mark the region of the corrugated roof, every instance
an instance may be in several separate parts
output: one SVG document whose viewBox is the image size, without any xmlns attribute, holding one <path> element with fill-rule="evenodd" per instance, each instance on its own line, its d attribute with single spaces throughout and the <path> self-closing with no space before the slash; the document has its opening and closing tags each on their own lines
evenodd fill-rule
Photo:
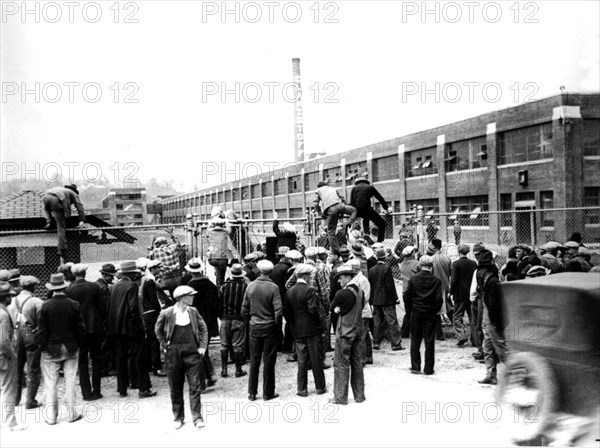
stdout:
<svg viewBox="0 0 600 448">
<path fill-rule="evenodd" d="M 37 190 L 24 190 L 24 191 L 10 195 L 9 197 L 0 201 L 0 219 L 33 218 L 43 217 L 43 205 L 42 203 L 43 193 Z"/>
</svg>

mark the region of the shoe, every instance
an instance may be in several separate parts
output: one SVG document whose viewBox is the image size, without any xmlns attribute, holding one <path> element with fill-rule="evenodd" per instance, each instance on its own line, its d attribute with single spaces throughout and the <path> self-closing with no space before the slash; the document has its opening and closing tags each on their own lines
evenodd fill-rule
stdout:
<svg viewBox="0 0 600 448">
<path fill-rule="evenodd" d="M 139 386 L 137 385 L 130 385 L 129 388 L 133 390 L 135 390 L 139 389 Z"/>
<path fill-rule="evenodd" d="M 392 351 L 397 351 L 404 350 L 405 348 L 401 346 L 397 347 L 392 347 Z"/>
<path fill-rule="evenodd" d="M 367 360 L 366 363 L 367 365 L 371 365 L 373 364 L 373 360 L 371 359 L 369 360 Z"/>
<path fill-rule="evenodd" d="M 275 399 L 279 397 L 279 394 L 276 393 L 271 396 L 263 396 L 263 400 L 265 401 L 269 401 L 273 399 Z"/>
<path fill-rule="evenodd" d="M 481 359 L 477 361 L 481 364 L 485 364 L 485 360 L 483 359 Z"/>
<path fill-rule="evenodd" d="M 257 397 L 256 398 L 256 394 L 249 394 L 248 397 L 249 401 L 256 401 Z"/>
<path fill-rule="evenodd" d="M 303 397 L 307 397 L 308 396 L 308 392 L 306 391 L 299 391 L 298 393 L 297 391 L 297 396 Z"/>
<path fill-rule="evenodd" d="M 173 424 L 173 429 L 176 430 L 177 430 L 183 427 L 184 425 L 184 421 L 182 420 L 175 420 Z"/>
<path fill-rule="evenodd" d="M 481 384 L 485 384 L 496 385 L 497 383 L 497 379 L 487 377 L 482 380 L 478 380 L 478 383 Z"/>
<path fill-rule="evenodd" d="M 208 379 L 206 383 L 206 387 L 210 387 L 214 386 L 217 382 L 217 380 L 213 378 L 209 379 Z"/>
<path fill-rule="evenodd" d="M 167 375 L 166 372 L 163 371 L 159 369 L 153 372 L 153 375 L 157 377 L 165 377 Z"/>
<path fill-rule="evenodd" d="M 100 396 L 95 395 L 92 395 L 88 396 L 82 397 L 83 401 L 93 401 L 98 399 L 102 397 Z"/>
<path fill-rule="evenodd" d="M 123 398 L 128 396 L 127 392 L 126 391 L 124 392 L 119 392 L 120 397 Z"/>
<path fill-rule="evenodd" d="M 445 341 L 445 337 L 436 337 L 436 341 Z"/>
<path fill-rule="evenodd" d="M 459 340 L 456 345 L 458 347 L 463 347 L 466 343 L 469 340 L 467 339 L 462 339 L 464 340 Z"/>
<path fill-rule="evenodd" d="M 73 423 L 83 419 L 83 415 L 81 414 L 80 414 L 74 419 L 69 421 L 69 423 Z"/>
<path fill-rule="evenodd" d="M 365 401 L 367 399 L 364 397 L 359 398 L 355 399 L 355 403 L 361 403 Z"/>
<path fill-rule="evenodd" d="M 227 370 L 222 370 L 221 375 L 222 378 L 227 378 L 229 376 Z"/>
<path fill-rule="evenodd" d="M 153 397 L 157 395 L 157 392 L 155 391 L 148 390 L 144 391 L 140 391 L 138 395 L 140 399 L 141 398 L 148 398 Z"/>
<path fill-rule="evenodd" d="M 247 372 L 240 369 L 241 370 L 236 370 L 235 375 L 236 378 L 242 377 L 247 375 Z"/>
<path fill-rule="evenodd" d="M 34 400 L 34 402 L 28 403 L 26 404 L 25 409 L 34 409 L 39 407 L 43 405 L 42 404 L 38 402 L 36 401 L 38 400 Z"/>
<path fill-rule="evenodd" d="M 425 372 L 423 373 L 427 376 L 434 375 L 435 372 L 431 371 L 433 372 Z"/>
<path fill-rule="evenodd" d="M 323 370 L 324 370 L 328 369 L 332 367 L 331 365 L 327 363 L 323 363 L 323 367 L 322 365 Z"/>
<path fill-rule="evenodd" d="M 201 417 L 199 419 L 194 422 L 194 426 L 198 429 L 204 428 L 207 425 Z"/>
<path fill-rule="evenodd" d="M 422 373 L 421 370 L 416 370 L 411 368 L 410 371 L 410 373 L 415 374 L 420 374 Z"/>
<path fill-rule="evenodd" d="M 334 348 L 330 346 L 326 348 L 326 352 L 333 352 L 334 350 Z"/>
<path fill-rule="evenodd" d="M 380 350 L 380 345 L 376 345 L 374 343 L 372 349 L 375 350 Z"/>
<path fill-rule="evenodd" d="M 92 395 L 92 399 L 95 400 L 102 399 L 103 397 L 103 395 L 99 393 Z"/>
<path fill-rule="evenodd" d="M 22 431 L 27 429 L 27 426 L 23 424 L 17 423 L 16 424 L 9 427 L 9 430 L 12 432 Z M 54 423 L 55 425 L 55 422 Z"/>
<path fill-rule="evenodd" d="M 317 395 L 321 395 L 326 393 L 327 391 L 327 389 L 325 388 L 323 389 L 317 389 L 316 391 Z"/>
<path fill-rule="evenodd" d="M 473 354 L 473 358 L 476 360 L 483 360 L 484 358 L 484 354 L 480 352 L 477 352 L 477 354 Z"/>
<path fill-rule="evenodd" d="M 340 401 L 335 398 L 332 398 L 328 400 L 329 405 L 330 404 L 342 405 L 346 405 L 349 403 Z"/>
</svg>

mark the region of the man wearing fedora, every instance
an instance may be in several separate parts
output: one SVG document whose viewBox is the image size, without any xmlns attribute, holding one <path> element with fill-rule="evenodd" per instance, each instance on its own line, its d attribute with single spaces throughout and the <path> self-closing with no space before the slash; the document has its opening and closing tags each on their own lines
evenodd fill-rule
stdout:
<svg viewBox="0 0 600 448">
<path fill-rule="evenodd" d="M 80 304 L 66 295 L 65 290 L 70 285 L 66 282 L 63 274 L 51 274 L 50 282 L 46 284 L 46 289 L 52 292 L 52 297 L 43 304 L 40 311 L 37 341 L 42 351 L 41 363 L 44 381 L 45 395 L 45 408 L 43 414 L 47 424 L 53 425 L 57 422 L 58 414 L 57 393 L 59 370 L 62 366 L 66 385 L 65 402 L 67 407 L 69 423 L 80 420 L 83 416 L 75 411 L 76 396 L 75 391 L 79 348 L 83 345 L 86 334 L 85 324 L 82 317 Z"/>
<path fill-rule="evenodd" d="M 220 332 L 222 377 L 228 377 L 227 369 L 228 355 L 233 349 L 233 356 L 236 368 L 235 377 L 241 377 L 248 374 L 241 369 L 244 362 L 243 357 L 243 352 L 246 336 L 246 332 L 244 320 L 242 314 L 242 305 L 247 286 L 241 264 L 235 262 L 231 268 L 231 277 L 220 287 L 219 316 L 221 321 Z"/>
<path fill-rule="evenodd" d="M 85 278 L 88 267 L 86 264 L 79 263 L 74 265 L 71 270 L 77 279 L 65 289 L 66 296 L 80 303 L 80 311 L 86 327 L 86 334 L 82 344 L 79 349 L 79 367 L 80 383 L 83 400 L 87 401 L 96 400 L 102 398 L 101 391 L 101 345 L 104 326 L 105 314 L 100 287 L 96 283 L 87 281 Z M 92 363 L 92 381 L 90 385 L 89 364 L 89 358 Z"/>
<path fill-rule="evenodd" d="M 201 387 L 200 382 L 202 366 L 202 358 L 208 356 L 206 350 L 209 340 L 207 328 L 202 318 L 196 309 L 191 305 L 197 291 L 186 284 L 175 289 L 174 293 L 175 305 L 166 309 L 161 312 L 156 323 L 155 332 L 166 359 L 168 379 L 175 425 L 176 430 L 183 426 L 185 417 L 183 391 L 185 379 L 187 377 L 192 416 L 195 428 L 201 428 L 205 426 L 201 411 Z"/>
<path fill-rule="evenodd" d="M 297 278 L 296 284 L 287 292 L 284 307 L 284 314 L 290 321 L 292 325 L 298 362 L 297 383 L 297 395 L 303 397 L 308 396 L 307 383 L 307 375 L 309 362 L 312 368 L 317 394 L 322 394 L 326 392 L 325 378 L 322 361 L 323 356 L 321 335 L 324 327 L 319 304 L 317 300 L 314 288 L 308 285 L 311 276 L 315 270 L 313 266 L 306 264 L 301 264 L 296 267 L 295 274 Z"/>
<path fill-rule="evenodd" d="M 370 224 L 371 220 L 377 227 L 378 229 L 377 242 L 383 242 L 385 238 L 386 221 L 372 208 L 372 198 L 375 197 L 379 202 L 386 215 L 390 213 L 392 209 L 388 209 L 388 205 L 383 197 L 373 185 L 364 177 L 360 177 L 355 180 L 355 185 L 351 192 L 351 205 L 356 208 L 358 217 L 363 219 L 363 228 L 365 233 L 368 234 L 370 230 Z"/>
<path fill-rule="evenodd" d="M 411 277 L 404 295 L 404 299 L 411 311 L 410 325 L 411 345 L 410 353 L 411 357 L 411 373 L 421 374 L 421 355 L 420 350 L 421 342 L 425 340 L 425 360 L 423 372 L 427 375 L 434 375 L 435 351 L 435 326 L 436 316 L 443 304 L 443 293 L 441 280 L 433 274 L 433 257 L 425 255 L 419 259 L 421 271 Z"/>
<path fill-rule="evenodd" d="M 185 268 L 192 276 L 187 285 L 197 291 L 192 302 L 192 306 L 197 310 L 207 326 L 209 340 L 214 337 L 219 335 L 218 321 L 219 303 L 219 290 L 215 285 L 204 273 L 204 267 L 200 258 L 192 258 L 188 262 Z M 203 390 L 207 387 L 213 386 L 216 382 L 214 375 L 214 368 L 209 353 L 209 349 L 207 345 L 205 356 L 203 358 L 203 368 L 201 371 L 201 386 Z"/>
<path fill-rule="evenodd" d="M 396 305 L 399 301 L 391 269 L 385 262 L 387 255 L 384 247 L 378 247 L 375 253 L 377 260 L 377 264 L 368 271 L 368 279 L 371 286 L 370 295 L 371 293 L 370 302 L 373 306 L 374 335 L 373 336 L 373 350 L 379 350 L 382 338 L 382 328 L 384 319 L 390 329 L 391 347 L 393 351 L 402 350 L 400 327 L 399 328 L 396 312 Z"/>
<path fill-rule="evenodd" d="M 18 423 L 15 414 L 15 402 L 17 391 L 17 355 L 16 350 L 15 327 L 13 317 L 7 308 L 16 294 L 8 283 L 4 281 L 0 283 L 0 414 L 2 427 L 6 426 L 9 430 L 14 431 L 26 429 L 26 427 Z"/>
<path fill-rule="evenodd" d="M 153 249 L 150 258 L 161 261 L 160 270 L 160 276 L 166 290 L 168 290 L 172 298 L 175 288 L 181 284 L 181 276 L 180 255 L 182 251 L 182 247 L 178 239 L 174 234 L 173 228 L 167 228 L 166 230 L 173 242 L 169 245 L 167 238 L 162 236 L 155 239 L 153 243 Z"/>
<path fill-rule="evenodd" d="M 58 235 L 58 253 L 64 260 L 67 248 L 66 235 L 66 218 L 71 217 L 71 205 L 75 206 L 79 216 L 79 226 L 83 228 L 85 221 L 85 214 L 84 207 L 79 198 L 79 192 L 75 184 L 70 184 L 63 187 L 53 187 L 46 191 L 42 199 L 45 218 L 47 223 L 44 229 L 49 230 L 52 226 L 52 217 L 55 221 Z"/>
<path fill-rule="evenodd" d="M 100 276 L 96 281 L 96 283 L 100 289 L 105 318 L 108 314 L 108 306 L 110 299 L 110 289 L 112 286 L 116 273 L 116 267 L 111 263 L 102 264 L 100 271 Z M 106 336 L 106 318 L 104 322 L 103 335 L 101 345 L 102 367 L 102 376 L 109 376 L 111 370 L 114 371 L 114 350 L 111 339 Z"/>
<path fill-rule="evenodd" d="M 262 356 L 263 362 L 263 399 L 266 401 L 279 397 L 275 392 L 275 370 L 278 336 L 278 330 L 281 326 L 282 312 L 282 305 L 278 287 L 272 281 L 269 276 L 273 268 L 273 264 L 267 260 L 262 260 L 256 263 L 261 273 L 260 277 L 248 285 L 244 297 L 242 307 L 242 315 L 249 320 L 250 332 L 250 371 L 248 385 L 248 397 L 250 401 L 256 400 L 258 385 L 258 376 Z"/>
<path fill-rule="evenodd" d="M 330 403 L 344 405 L 348 404 L 348 386 L 350 382 L 356 404 L 365 401 L 365 387 L 362 361 L 364 350 L 364 346 L 362 313 L 364 306 L 364 294 L 358 286 L 351 282 L 356 275 L 353 266 L 343 265 L 336 269 L 335 280 L 339 282 L 341 288 L 336 294 L 331 305 L 332 311 L 338 315 L 336 334 L 336 342 L 334 358 L 334 397 L 329 400 Z"/>
<path fill-rule="evenodd" d="M 136 378 L 131 378 L 132 383 L 136 382 L 139 389 L 139 398 L 145 398 L 155 396 L 157 392 L 151 391 L 151 387 L 149 373 L 144 367 L 143 349 L 145 337 L 145 326 L 142 311 L 142 306 L 139 296 L 139 284 L 141 277 L 141 272 L 136 266 L 136 261 L 129 260 L 121 263 L 120 268 L 121 279 L 112 287 L 107 320 L 107 335 L 113 338 L 115 349 L 115 361 L 117 373 L 117 390 L 121 397 L 126 397 L 130 379 L 128 368 L 129 362 L 135 366 Z"/>
</svg>

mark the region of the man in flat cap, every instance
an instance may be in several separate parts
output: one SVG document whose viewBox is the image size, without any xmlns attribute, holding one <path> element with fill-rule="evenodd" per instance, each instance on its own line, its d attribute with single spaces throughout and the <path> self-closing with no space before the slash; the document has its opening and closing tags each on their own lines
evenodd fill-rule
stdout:
<svg viewBox="0 0 600 448">
<path fill-rule="evenodd" d="M 47 223 L 44 229 L 49 230 L 52 226 L 52 217 L 55 220 L 58 234 L 58 253 L 64 260 L 67 248 L 66 235 L 66 218 L 71 217 L 71 205 L 75 206 L 79 216 L 79 227 L 83 227 L 85 222 L 85 214 L 84 207 L 79 198 L 79 192 L 75 184 L 69 184 L 62 187 L 53 187 L 46 191 L 42 199 L 45 218 Z"/>
<path fill-rule="evenodd" d="M 6 426 L 9 430 L 14 431 L 26 429 L 26 427 L 18 423 L 15 414 L 15 401 L 17 386 L 17 362 L 15 334 L 15 324 L 12 316 L 7 308 L 16 294 L 7 282 L 0 282 L 0 414 L 2 427 Z"/>
<path fill-rule="evenodd" d="M 322 394 L 326 392 L 325 379 L 322 362 L 323 351 L 321 346 L 322 342 L 321 335 L 323 331 L 323 323 L 319 304 L 313 287 L 309 286 L 308 281 L 316 267 L 306 264 L 301 264 L 296 267 L 295 274 L 297 278 L 296 284 L 287 291 L 284 313 L 292 325 L 298 362 L 297 385 L 297 395 L 303 397 L 308 396 L 307 381 L 307 375 L 309 362 L 312 368 L 317 394 Z"/>
<path fill-rule="evenodd" d="M 580 244 L 575 241 L 568 241 L 562 245 L 566 248 L 565 261 L 565 270 L 568 272 L 590 272 L 591 267 L 587 261 L 583 257 L 580 251 Z"/>
<path fill-rule="evenodd" d="M 20 276 L 21 292 L 13 300 L 9 308 L 18 323 L 17 340 L 17 374 L 18 378 L 16 400 L 16 406 L 21 402 L 24 368 L 26 365 L 26 378 L 27 392 L 25 405 L 26 409 L 34 409 L 41 405 L 36 399 L 41 379 L 41 351 L 35 340 L 35 334 L 38 328 L 38 319 L 43 301 L 34 295 L 35 289 L 39 282 L 36 277 L 28 275 Z"/>
<path fill-rule="evenodd" d="M 411 373 L 417 374 L 421 373 L 421 355 L 420 350 L 421 342 L 425 340 L 425 360 L 423 372 L 427 375 L 434 375 L 435 353 L 435 322 L 437 313 L 441 309 L 443 301 L 443 293 L 441 281 L 433 273 L 434 258 L 425 254 L 420 259 L 421 272 L 411 277 L 404 295 L 405 301 L 410 304 L 411 314 L 410 332 L 411 336 Z"/>
<path fill-rule="evenodd" d="M 557 258 L 558 250 L 561 246 L 561 244 L 557 242 L 550 241 L 541 246 L 540 247 L 540 259 L 542 266 L 550 270 L 552 274 L 564 272 L 565 268 L 563 263 Z"/>
<path fill-rule="evenodd" d="M 248 397 L 250 401 L 256 400 L 258 384 L 258 375 L 262 356 L 263 359 L 263 400 L 269 400 L 279 397 L 275 392 L 275 367 L 278 336 L 278 329 L 281 325 L 282 313 L 282 305 L 278 286 L 270 279 L 269 275 L 273 269 L 273 264 L 267 260 L 262 260 L 257 263 L 261 276 L 249 284 L 245 293 L 242 306 L 242 315 L 249 320 L 250 330 L 250 369 L 248 385 Z"/>
<path fill-rule="evenodd" d="M 473 278 L 473 274 L 477 268 L 477 263 L 467 257 L 470 251 L 470 247 L 463 243 L 458 249 L 460 256 L 452 265 L 451 281 L 450 292 L 453 298 L 454 304 L 453 322 L 457 340 L 457 346 L 461 347 L 469 340 L 469 329 L 464 323 L 463 317 L 466 311 L 470 324 L 472 321 L 471 306 L 469 298 L 471 282 Z"/>
<path fill-rule="evenodd" d="M 174 229 L 170 227 L 166 229 L 172 240 L 172 244 L 168 244 L 167 238 L 163 237 L 156 238 L 153 243 L 153 249 L 150 258 L 161 261 L 160 270 L 160 276 L 166 290 L 168 290 L 172 298 L 175 288 L 181 284 L 181 276 L 180 255 L 182 251 L 182 247 L 178 239 L 174 234 Z"/>
<path fill-rule="evenodd" d="M 100 287 L 94 282 L 90 282 L 85 279 L 88 266 L 79 262 L 70 269 L 77 279 L 67 287 L 65 292 L 68 297 L 78 302 L 80 306 L 80 311 L 86 327 L 86 334 L 79 350 L 79 364 L 80 384 L 83 400 L 87 401 L 96 400 L 102 398 L 101 391 L 101 376 L 102 368 L 101 345 L 104 327 L 105 311 Z M 90 384 L 89 365 L 90 358 L 92 363 L 92 375 Z"/>
</svg>

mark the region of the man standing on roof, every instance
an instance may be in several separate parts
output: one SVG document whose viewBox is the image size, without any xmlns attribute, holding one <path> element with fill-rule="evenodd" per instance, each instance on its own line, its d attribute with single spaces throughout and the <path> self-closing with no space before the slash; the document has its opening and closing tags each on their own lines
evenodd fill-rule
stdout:
<svg viewBox="0 0 600 448">
<path fill-rule="evenodd" d="M 83 227 L 85 222 L 85 214 L 84 207 L 79 198 L 79 192 L 75 184 L 70 184 L 63 187 L 53 187 L 46 191 L 42 199 L 45 218 L 47 223 L 43 230 L 50 230 L 52 227 L 52 218 L 55 219 L 58 237 L 58 254 L 64 259 L 66 255 L 67 246 L 66 237 L 66 218 L 71 217 L 71 206 L 75 205 L 79 218 L 79 227 Z"/>
<path fill-rule="evenodd" d="M 340 254 L 339 245 L 336 236 L 337 223 L 341 216 L 345 215 L 349 215 L 349 221 L 347 225 L 350 226 L 356 219 L 357 215 L 357 211 L 355 207 L 346 204 L 344 199 L 334 187 L 329 186 L 327 182 L 318 182 L 317 189 L 313 202 L 316 214 L 322 214 L 323 219 L 327 225 L 327 234 L 330 246 L 330 249 L 333 253 Z"/>
<path fill-rule="evenodd" d="M 355 180 L 355 185 L 351 193 L 351 205 L 357 209 L 357 216 L 363 219 L 363 228 L 366 234 L 370 229 L 369 224 L 371 220 L 378 227 L 378 242 L 383 242 L 385 238 L 386 221 L 372 208 L 372 198 L 374 197 L 380 202 L 381 206 L 385 211 L 385 214 L 389 214 L 392 210 L 388 208 L 388 204 L 375 187 L 371 185 L 365 177 L 360 177 Z"/>
</svg>

